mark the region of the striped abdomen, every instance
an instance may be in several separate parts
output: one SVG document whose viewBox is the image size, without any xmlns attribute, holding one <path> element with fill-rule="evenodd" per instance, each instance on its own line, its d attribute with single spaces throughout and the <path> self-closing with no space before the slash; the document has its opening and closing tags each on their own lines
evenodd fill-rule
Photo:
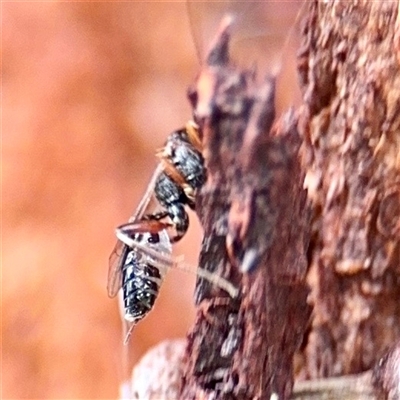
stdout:
<svg viewBox="0 0 400 400">
<path fill-rule="evenodd" d="M 149 259 L 133 248 L 128 254 L 122 272 L 122 285 L 125 313 L 125 319 L 130 322 L 137 322 L 144 318 L 153 307 L 159 292 L 159 289 L 163 279 L 163 275 L 157 267 L 153 266 L 149 263 Z"/>
</svg>

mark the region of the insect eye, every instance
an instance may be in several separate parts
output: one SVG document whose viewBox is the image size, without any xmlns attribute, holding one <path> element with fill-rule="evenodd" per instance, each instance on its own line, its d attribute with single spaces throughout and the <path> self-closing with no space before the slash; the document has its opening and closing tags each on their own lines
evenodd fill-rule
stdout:
<svg viewBox="0 0 400 400">
<path fill-rule="evenodd" d="M 160 240 L 159 235 L 158 233 L 154 233 L 156 234 L 151 234 L 148 239 L 148 242 L 151 243 L 156 244 L 154 243 L 159 243 Z"/>
</svg>

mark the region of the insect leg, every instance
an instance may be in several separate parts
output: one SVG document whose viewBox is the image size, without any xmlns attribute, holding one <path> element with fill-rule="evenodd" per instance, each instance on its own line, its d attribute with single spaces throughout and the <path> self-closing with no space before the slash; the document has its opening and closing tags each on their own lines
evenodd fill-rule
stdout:
<svg viewBox="0 0 400 400">
<path fill-rule="evenodd" d="M 198 150 L 201 154 L 203 148 L 199 135 L 199 127 L 193 120 L 189 120 L 186 124 L 185 128 L 190 142 L 196 150 Z"/>
<path fill-rule="evenodd" d="M 142 220 L 152 220 L 159 221 L 169 216 L 168 212 L 164 211 L 162 211 L 152 214 L 148 214 L 143 217 Z"/>
<path fill-rule="evenodd" d="M 117 229 L 116 234 L 118 239 L 125 243 L 127 246 L 141 250 L 146 256 L 151 257 L 151 264 L 158 268 L 164 268 L 172 267 L 187 272 L 194 272 L 187 264 L 184 264 L 181 258 L 172 257 L 170 254 L 166 254 L 152 248 L 147 245 L 137 241 L 119 229 Z M 227 292 L 232 298 L 237 298 L 239 290 L 231 283 L 225 279 L 213 273 L 203 269 L 197 269 L 196 274 L 214 284 Z"/>
<path fill-rule="evenodd" d="M 227 292 L 232 298 L 236 298 L 239 294 L 239 290 L 230 282 L 214 273 L 198 267 L 195 273 L 201 278 L 203 278 L 220 288 Z M 184 263 L 181 258 L 177 257 L 171 257 L 168 259 L 163 257 L 163 260 L 155 260 L 152 264 L 156 267 L 161 269 L 162 268 L 172 267 L 180 270 L 185 272 L 194 273 L 193 268 L 187 264 Z"/>
</svg>

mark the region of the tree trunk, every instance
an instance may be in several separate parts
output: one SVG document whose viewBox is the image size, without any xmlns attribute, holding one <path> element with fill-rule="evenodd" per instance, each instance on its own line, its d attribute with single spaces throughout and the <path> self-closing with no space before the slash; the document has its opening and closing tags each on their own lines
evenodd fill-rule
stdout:
<svg viewBox="0 0 400 400">
<path fill-rule="evenodd" d="M 400 66 L 400 7 L 398 2 L 344 1 L 321 1 L 309 1 L 298 62 L 304 105 L 275 121 L 275 78 L 271 76 L 260 86 L 251 71 L 240 71 L 229 63 L 229 24 L 226 20 L 211 47 L 206 64 L 189 93 L 202 134 L 208 180 L 198 195 L 196 208 L 205 232 L 199 266 L 233 283 L 238 289 L 238 297 L 231 297 L 216 286 L 199 278 L 196 291 L 197 319 L 188 337 L 182 363 L 181 399 L 287 399 L 292 396 L 293 382 L 297 379 L 293 399 L 357 399 L 400 398 Z"/>
<path fill-rule="evenodd" d="M 210 51 L 207 63 L 190 93 L 196 116 L 202 131 L 208 179 L 197 200 L 197 208 L 205 233 L 199 266 L 234 282 L 240 290 L 239 297 L 232 299 L 201 279 L 197 287 L 198 316 L 188 339 L 181 398 L 269 398 L 275 393 L 280 398 L 288 398 L 292 390 L 294 372 L 292 366 L 293 355 L 302 341 L 303 346 L 297 357 L 296 372 L 299 379 L 312 379 L 358 373 L 373 368 L 400 334 L 400 177 L 400 116 L 399 29 L 398 4 L 394 2 L 365 2 L 312 1 L 304 26 L 299 66 L 304 105 L 295 112 L 289 112 L 279 121 L 274 123 L 274 102 L 275 80 L 271 76 L 263 85 L 257 85 L 251 72 L 238 71 L 229 64 L 229 33 L 222 29 Z M 307 300 L 306 273 L 310 290 L 309 303 L 314 307 L 312 320 Z M 308 205 L 303 188 L 303 180 L 308 190 Z M 298 161 L 298 151 L 301 144 L 301 167 Z"/>
<path fill-rule="evenodd" d="M 303 158 L 309 198 L 313 209 L 313 233 L 309 251 L 311 261 L 308 281 L 312 290 L 310 299 L 313 306 L 312 326 L 304 350 L 303 378 L 312 379 L 358 373 L 373 367 L 400 335 L 400 89 L 399 4 L 395 2 L 373 2 L 365 0 L 355 1 L 312 2 L 306 23 L 299 60 L 299 70 L 305 105 L 305 129 L 303 133 Z"/>
<path fill-rule="evenodd" d="M 196 207 L 205 232 L 199 266 L 234 283 L 239 290 L 238 298 L 232 298 L 208 282 L 201 280 L 197 287 L 196 299 L 199 309 L 195 325 L 189 335 L 186 351 L 186 366 L 181 399 L 216 398 L 267 399 L 275 393 L 281 398 L 287 398 L 293 389 L 293 357 L 301 342 L 309 321 L 310 309 L 306 302 L 308 291 L 306 285 L 307 262 L 306 255 L 310 233 L 310 222 L 298 153 L 301 142 L 297 127 L 297 116 L 289 111 L 283 120 L 274 125 L 274 110 L 275 80 L 272 76 L 261 85 L 257 84 L 253 73 L 236 69 L 230 65 L 228 51 L 229 37 L 229 23 L 222 28 L 208 56 L 207 64 L 190 94 L 193 103 L 195 116 L 203 134 L 204 157 L 208 175 L 206 183 L 198 195 Z"/>
</svg>

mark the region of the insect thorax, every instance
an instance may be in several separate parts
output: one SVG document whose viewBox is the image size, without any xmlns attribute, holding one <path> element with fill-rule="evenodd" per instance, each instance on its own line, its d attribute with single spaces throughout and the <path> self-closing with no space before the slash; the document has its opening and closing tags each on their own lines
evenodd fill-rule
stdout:
<svg viewBox="0 0 400 400">
<path fill-rule="evenodd" d="M 185 130 L 181 130 L 172 133 L 167 140 L 164 151 L 169 161 L 183 177 L 187 185 L 189 185 L 194 191 L 198 189 L 205 183 L 206 173 L 204 165 L 204 159 L 202 155 L 190 142 L 187 134 Z"/>
</svg>

